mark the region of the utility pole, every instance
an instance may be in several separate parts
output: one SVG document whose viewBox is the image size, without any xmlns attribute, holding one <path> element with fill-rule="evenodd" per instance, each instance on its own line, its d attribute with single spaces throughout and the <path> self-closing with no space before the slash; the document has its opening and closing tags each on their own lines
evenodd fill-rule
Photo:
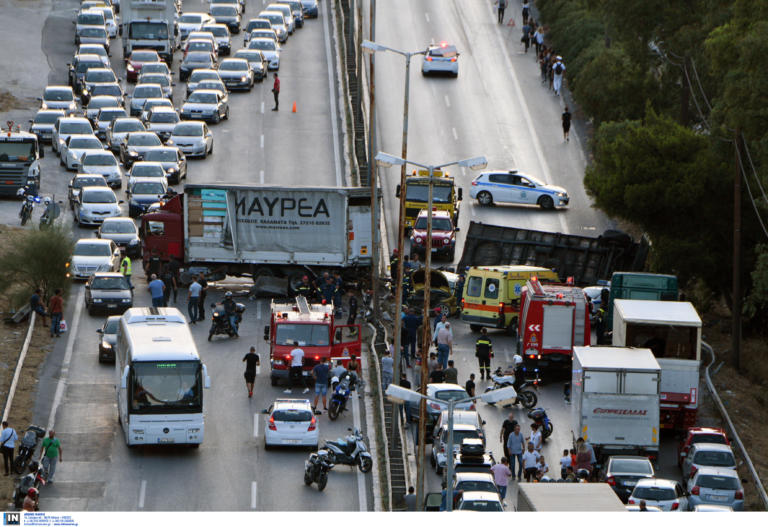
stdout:
<svg viewBox="0 0 768 527">
<path fill-rule="evenodd" d="M 379 206 L 377 176 L 377 170 L 374 161 L 374 153 L 376 149 L 375 98 L 375 62 L 374 53 L 370 53 L 369 60 L 369 130 L 368 153 L 368 173 L 372 204 L 371 210 L 372 236 L 372 267 L 371 280 L 373 316 L 377 321 L 380 317 L 379 301 L 380 251 Z M 375 42 L 375 22 L 376 0 L 370 0 L 370 17 L 369 24 L 370 40 Z M 399 382 L 399 379 L 393 379 L 393 382 Z"/>
<path fill-rule="evenodd" d="M 738 127 L 734 133 L 734 137 L 736 169 L 734 179 L 733 245 L 732 306 L 732 333 L 731 346 L 733 354 L 734 367 L 740 372 L 741 331 L 742 327 L 741 321 L 742 305 L 741 278 L 741 183 L 742 174 L 741 170 L 740 133 Z"/>
</svg>

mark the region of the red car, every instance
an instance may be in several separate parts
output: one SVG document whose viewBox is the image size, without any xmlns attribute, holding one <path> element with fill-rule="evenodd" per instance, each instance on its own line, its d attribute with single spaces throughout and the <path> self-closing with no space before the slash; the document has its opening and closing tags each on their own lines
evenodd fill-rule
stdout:
<svg viewBox="0 0 768 527">
<path fill-rule="evenodd" d="M 128 82 L 136 82 L 141 71 L 143 64 L 155 62 L 160 62 L 161 60 L 157 52 L 153 50 L 146 50 L 134 49 L 126 60 L 126 77 Z"/>
<path fill-rule="evenodd" d="M 453 261 L 455 252 L 455 235 L 457 230 L 454 226 L 449 211 L 441 210 L 434 210 L 432 214 L 432 252 L 438 254 L 442 255 Z M 428 214 L 427 210 L 421 210 L 418 215 L 413 227 L 411 238 L 411 252 L 423 255 L 426 250 Z"/>
<path fill-rule="evenodd" d="M 712 443 L 730 445 L 730 441 L 724 430 L 720 428 L 700 427 L 690 427 L 685 437 L 678 446 L 678 466 L 682 467 L 683 461 L 692 445 L 698 443 Z"/>
</svg>

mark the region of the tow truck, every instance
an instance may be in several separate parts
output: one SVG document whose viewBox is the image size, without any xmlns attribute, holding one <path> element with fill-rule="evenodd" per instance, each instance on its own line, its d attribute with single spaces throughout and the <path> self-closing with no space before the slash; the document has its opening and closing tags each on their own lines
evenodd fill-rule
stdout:
<svg viewBox="0 0 768 527">
<path fill-rule="evenodd" d="M 305 377 L 311 376 L 312 370 L 324 357 L 332 361 L 341 360 L 345 367 L 352 354 L 359 358 L 361 349 L 361 328 L 359 324 L 349 325 L 337 324 L 333 304 L 310 304 L 304 296 L 297 296 L 294 303 L 278 303 L 273 300 L 271 304 L 270 324 L 264 328 L 264 339 L 270 343 L 270 378 L 272 386 L 277 386 L 282 379 L 290 383 L 291 351 L 298 347 L 304 351 L 304 359 L 302 373 Z"/>
<path fill-rule="evenodd" d="M 401 192 L 405 192 L 405 202 L 406 213 L 405 224 L 408 229 L 412 229 L 421 210 L 427 208 L 429 189 L 429 172 L 425 170 L 414 170 L 411 176 L 406 177 L 405 189 L 401 189 L 401 184 L 396 186 L 396 197 L 400 198 Z M 454 178 L 448 172 L 434 171 L 433 176 L 439 179 L 433 183 L 433 211 L 443 210 L 448 211 L 454 226 L 458 225 L 459 211 L 459 203 L 462 199 L 462 189 L 455 187 Z"/>
</svg>

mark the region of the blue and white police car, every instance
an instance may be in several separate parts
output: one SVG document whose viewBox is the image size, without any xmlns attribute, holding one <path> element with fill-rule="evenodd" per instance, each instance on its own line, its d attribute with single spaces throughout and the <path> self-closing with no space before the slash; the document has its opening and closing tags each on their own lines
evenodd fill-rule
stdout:
<svg viewBox="0 0 768 527">
<path fill-rule="evenodd" d="M 475 199 L 483 206 L 490 206 L 496 203 L 517 203 L 537 205 L 544 209 L 552 209 L 567 206 L 569 202 L 569 197 L 567 191 L 561 187 L 546 184 L 533 177 L 521 174 L 516 171 L 491 171 L 482 173 L 471 182 L 470 196 Z"/>
<path fill-rule="evenodd" d="M 438 45 L 430 45 L 425 52 L 422 64 L 422 75 L 426 75 L 434 73 L 447 73 L 457 78 L 459 72 L 458 67 L 458 61 L 459 53 L 454 45 L 450 45 L 446 42 L 442 42 Z"/>
</svg>

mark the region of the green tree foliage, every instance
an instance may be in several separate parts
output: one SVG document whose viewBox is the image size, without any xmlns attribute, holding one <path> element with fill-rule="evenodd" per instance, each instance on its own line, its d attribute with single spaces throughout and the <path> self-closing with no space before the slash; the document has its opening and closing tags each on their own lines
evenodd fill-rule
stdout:
<svg viewBox="0 0 768 527">
<path fill-rule="evenodd" d="M 70 282 L 66 274 L 74 246 L 70 231 L 57 224 L 42 230 L 30 230 L 16 237 L 15 243 L 7 245 L 0 257 L 0 291 L 12 291 L 25 299 L 38 287 L 42 290 L 44 297 L 49 297 L 57 287 L 67 291 Z"/>
<path fill-rule="evenodd" d="M 759 325 L 764 335 L 768 329 L 765 322 L 768 322 L 768 245 L 764 244 L 759 244 L 755 249 L 757 255 L 756 262 L 754 269 L 751 274 L 752 282 L 752 288 L 745 304 L 745 311 L 748 317 L 760 323 Z"/>
</svg>

